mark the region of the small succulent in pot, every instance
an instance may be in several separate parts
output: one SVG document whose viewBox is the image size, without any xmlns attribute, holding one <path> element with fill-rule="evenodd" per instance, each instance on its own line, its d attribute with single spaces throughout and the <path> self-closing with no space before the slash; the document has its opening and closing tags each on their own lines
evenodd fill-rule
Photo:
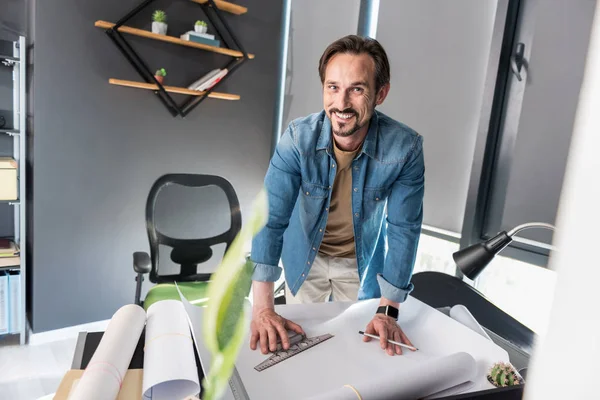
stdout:
<svg viewBox="0 0 600 400">
<path fill-rule="evenodd" d="M 167 16 L 165 12 L 161 10 L 155 10 L 152 16 L 152 32 L 156 34 L 166 35 L 168 26 L 166 22 L 167 20 Z"/>
<path fill-rule="evenodd" d="M 165 68 L 161 68 L 155 72 L 155 77 L 158 82 L 162 85 L 164 81 L 164 76 L 165 78 L 167 74 Z"/>
<path fill-rule="evenodd" d="M 195 23 L 194 28 L 195 32 L 200 33 L 206 33 L 207 31 L 207 24 L 206 22 L 201 20 L 197 20 Z"/>
<path fill-rule="evenodd" d="M 510 363 L 498 362 L 493 365 L 489 372 L 487 376 L 488 381 L 494 385 L 498 387 L 502 387 L 520 385 L 524 383 L 523 379 Z"/>
</svg>

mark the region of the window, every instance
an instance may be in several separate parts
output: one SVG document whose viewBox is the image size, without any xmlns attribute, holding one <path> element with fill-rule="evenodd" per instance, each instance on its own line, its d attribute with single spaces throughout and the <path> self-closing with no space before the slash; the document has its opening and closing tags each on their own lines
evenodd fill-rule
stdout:
<svg viewBox="0 0 600 400">
<path fill-rule="evenodd" d="M 554 271 L 504 256 L 498 254 L 474 282 L 467 281 L 479 291 L 490 301 L 499 308 L 538 334 L 544 334 L 553 297 L 556 277 Z M 454 275 L 456 267 L 451 255 L 458 250 L 460 244 L 425 234 L 421 234 L 413 273 L 428 271 L 434 271 Z"/>
<path fill-rule="evenodd" d="M 452 258 L 452 254 L 459 250 L 459 244 L 453 242 L 428 235 L 421 234 L 413 273 L 428 271 L 435 271 L 455 275 L 456 266 Z"/>
<path fill-rule="evenodd" d="M 476 280 L 473 285 L 498 307 L 538 334 L 544 334 L 553 298 L 556 278 L 556 273 L 551 270 L 503 256 L 497 255 Z"/>
</svg>

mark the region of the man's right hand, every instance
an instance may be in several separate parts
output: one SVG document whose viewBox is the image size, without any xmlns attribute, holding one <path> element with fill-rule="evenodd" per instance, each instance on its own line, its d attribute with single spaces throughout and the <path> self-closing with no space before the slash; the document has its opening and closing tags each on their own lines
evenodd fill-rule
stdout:
<svg viewBox="0 0 600 400">
<path fill-rule="evenodd" d="M 277 350 L 278 335 L 284 350 L 289 349 L 289 340 L 287 330 L 293 331 L 303 335 L 305 334 L 301 326 L 291 321 L 284 318 L 275 312 L 274 309 L 268 307 L 260 309 L 254 309 L 251 324 L 251 331 L 250 346 L 252 350 L 256 350 L 257 346 L 257 342 L 260 342 L 260 347 L 263 354 L 268 354 L 269 351 L 274 352 Z"/>
<path fill-rule="evenodd" d="M 284 351 L 289 348 L 289 338 L 286 330 L 290 330 L 304 335 L 304 332 L 299 325 L 280 316 L 274 310 L 274 282 L 268 282 L 254 281 L 252 289 L 253 291 L 253 308 L 251 326 L 250 348 L 255 351 L 257 347 L 257 342 L 260 342 L 261 352 L 266 355 L 269 351 L 273 352 L 277 350 L 277 340 L 279 335 Z"/>
</svg>

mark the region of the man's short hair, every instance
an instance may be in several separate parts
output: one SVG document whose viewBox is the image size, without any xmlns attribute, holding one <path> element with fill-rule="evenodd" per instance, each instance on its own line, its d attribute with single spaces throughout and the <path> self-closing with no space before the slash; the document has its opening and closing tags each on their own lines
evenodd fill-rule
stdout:
<svg viewBox="0 0 600 400">
<path fill-rule="evenodd" d="M 363 37 L 355 35 L 348 35 L 337 40 L 330 44 L 325 50 L 319 61 L 319 73 L 322 84 L 324 84 L 326 67 L 330 59 L 335 55 L 339 53 L 356 54 L 369 54 L 374 61 L 375 65 L 375 74 L 376 92 L 385 85 L 390 82 L 390 67 L 386 52 L 377 40 L 367 37 Z"/>
</svg>

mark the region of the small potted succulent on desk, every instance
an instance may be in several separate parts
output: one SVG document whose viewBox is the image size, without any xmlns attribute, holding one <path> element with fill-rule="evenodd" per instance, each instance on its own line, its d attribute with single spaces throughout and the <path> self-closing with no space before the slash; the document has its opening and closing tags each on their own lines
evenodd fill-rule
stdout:
<svg viewBox="0 0 600 400">
<path fill-rule="evenodd" d="M 207 31 L 207 24 L 206 22 L 201 20 L 197 20 L 195 23 L 194 28 L 195 32 L 200 33 L 206 33 Z"/>
<path fill-rule="evenodd" d="M 166 22 L 167 20 L 167 16 L 165 12 L 161 10 L 155 10 L 152 16 L 152 32 L 156 34 L 166 35 L 168 26 Z"/>
<path fill-rule="evenodd" d="M 167 74 L 165 68 L 161 68 L 155 72 L 155 79 L 162 85 L 164 81 L 164 76 L 165 78 Z"/>
</svg>

